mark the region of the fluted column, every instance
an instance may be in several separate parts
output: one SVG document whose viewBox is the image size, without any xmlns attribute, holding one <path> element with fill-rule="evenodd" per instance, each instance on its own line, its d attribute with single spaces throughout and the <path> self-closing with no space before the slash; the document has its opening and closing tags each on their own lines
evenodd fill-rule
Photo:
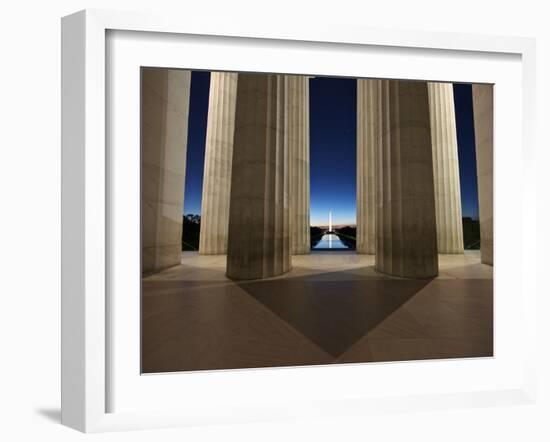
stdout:
<svg viewBox="0 0 550 442">
<path fill-rule="evenodd" d="M 380 80 L 357 79 L 357 176 L 356 180 L 357 206 L 357 220 L 356 247 L 357 253 L 366 254 L 374 254 L 376 247 L 376 232 L 375 228 L 376 212 L 376 194 L 375 190 L 376 178 L 376 152 L 380 138 L 380 127 L 381 121 L 379 109 L 380 105 Z"/>
<path fill-rule="evenodd" d="M 247 279 L 264 278 L 281 274 L 289 270 L 291 265 L 290 257 L 289 176 L 289 162 L 288 145 L 284 140 L 285 112 L 285 81 L 283 75 L 251 74 L 239 74 L 238 82 L 231 187 L 227 263 L 227 275 L 234 279 Z"/>
<path fill-rule="evenodd" d="M 472 87 L 476 153 L 477 174 L 481 244 L 481 261 L 486 264 L 493 265 L 493 86 L 486 84 L 474 84 Z"/>
<path fill-rule="evenodd" d="M 381 80 L 380 85 L 381 141 L 377 151 L 377 165 L 376 248 L 375 267 L 378 271 L 395 276 L 418 278 L 434 277 L 438 272 L 438 264 L 432 154 L 427 83 L 422 82 L 387 80 Z"/>
<path fill-rule="evenodd" d="M 142 175 L 141 181 L 142 221 L 142 272 L 155 271 L 181 263 L 183 207 L 187 142 L 190 78 L 190 72 L 182 70 L 143 68 L 142 73 L 141 139 L 142 151 L 141 167 Z"/>
<path fill-rule="evenodd" d="M 454 103 L 453 87 L 452 83 L 428 83 L 428 90 L 430 114 L 435 195 L 438 252 L 444 254 L 460 254 L 464 252 L 461 200 L 457 136 Z"/>
<path fill-rule="evenodd" d="M 212 72 L 210 82 L 208 117 L 206 139 L 204 172 L 202 196 L 200 238 L 199 253 L 204 254 L 225 254 L 227 250 L 227 240 L 229 217 L 231 170 L 233 150 L 233 141 L 235 122 L 235 114 L 237 83 L 237 73 Z"/>
<path fill-rule="evenodd" d="M 286 128 L 285 132 L 290 159 L 290 193 L 289 198 L 290 206 L 291 254 L 310 254 L 310 183 L 309 154 L 309 76 L 286 75 L 285 78 L 286 84 L 285 88 L 287 96 L 286 98 L 287 112 Z"/>
</svg>

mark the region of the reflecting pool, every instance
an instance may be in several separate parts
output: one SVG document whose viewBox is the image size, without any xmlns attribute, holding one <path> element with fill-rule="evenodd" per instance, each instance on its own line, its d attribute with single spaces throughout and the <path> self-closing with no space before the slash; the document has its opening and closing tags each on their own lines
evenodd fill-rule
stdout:
<svg viewBox="0 0 550 442">
<path fill-rule="evenodd" d="M 321 239 L 312 249 L 349 249 L 340 239 L 335 233 L 331 233 L 329 234 L 324 234 Z"/>
</svg>

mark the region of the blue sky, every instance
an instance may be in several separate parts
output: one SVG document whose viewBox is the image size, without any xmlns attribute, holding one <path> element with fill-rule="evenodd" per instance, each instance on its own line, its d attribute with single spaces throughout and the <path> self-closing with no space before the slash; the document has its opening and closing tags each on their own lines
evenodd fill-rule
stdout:
<svg viewBox="0 0 550 442">
<path fill-rule="evenodd" d="M 334 224 L 356 224 L 356 81 L 352 79 L 318 77 L 310 80 L 310 180 L 311 206 L 310 219 L 312 225 L 328 225 L 328 211 L 332 210 Z"/>
<path fill-rule="evenodd" d="M 462 207 L 463 217 L 479 218 L 477 183 L 477 175 L 475 145 L 475 133 L 473 119 L 472 88 L 471 84 L 454 84 L 455 112 L 456 116 L 460 179 Z"/>
<path fill-rule="evenodd" d="M 354 79 L 319 77 L 310 80 L 310 167 L 311 225 L 328 225 L 328 211 L 333 210 L 333 224 L 356 224 L 356 83 Z M 200 214 L 209 90 L 209 72 L 192 72 L 189 123 L 186 181 L 184 203 L 184 213 Z M 471 85 L 457 85 L 454 88 L 459 154 L 459 161 L 463 215 L 478 218 L 477 179 L 475 157 L 475 147 L 471 91 Z"/>
<path fill-rule="evenodd" d="M 210 73 L 208 72 L 193 71 L 191 81 L 188 136 L 187 161 L 184 202 L 184 214 L 201 214 L 201 201 L 204 164 L 205 145 L 207 121 Z"/>
</svg>

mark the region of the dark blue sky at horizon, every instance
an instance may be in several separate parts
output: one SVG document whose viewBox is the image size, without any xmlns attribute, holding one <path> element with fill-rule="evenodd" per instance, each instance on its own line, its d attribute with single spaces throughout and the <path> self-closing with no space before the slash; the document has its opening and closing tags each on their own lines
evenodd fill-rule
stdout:
<svg viewBox="0 0 550 442">
<path fill-rule="evenodd" d="M 472 88 L 471 84 L 453 84 L 458 146 L 459 169 L 461 193 L 462 211 L 463 217 L 470 217 L 475 219 L 479 219 L 478 199 L 477 174 L 475 144 L 475 135 L 473 115 L 473 111 Z"/>
<path fill-rule="evenodd" d="M 310 80 L 310 225 L 328 225 L 328 210 L 332 210 L 333 224 L 347 224 L 354 225 L 356 221 L 356 80 L 348 78 L 317 77 Z"/>
<path fill-rule="evenodd" d="M 347 224 L 354 225 L 356 221 L 356 80 L 347 78 L 318 77 L 310 80 L 310 165 L 311 225 L 326 225 L 328 221 L 328 211 L 332 210 L 334 224 Z M 201 214 L 201 202 L 210 74 L 209 72 L 193 71 L 191 83 L 187 159 L 184 205 L 184 214 Z M 454 90 L 462 205 L 463 215 L 478 219 L 477 178 L 471 88 L 470 84 L 454 84 Z"/>
<path fill-rule="evenodd" d="M 192 71 L 189 109 L 187 152 L 184 202 L 184 214 L 201 214 L 202 190 L 204 168 L 205 147 L 208 107 L 210 79 L 210 72 L 200 71 Z"/>
</svg>

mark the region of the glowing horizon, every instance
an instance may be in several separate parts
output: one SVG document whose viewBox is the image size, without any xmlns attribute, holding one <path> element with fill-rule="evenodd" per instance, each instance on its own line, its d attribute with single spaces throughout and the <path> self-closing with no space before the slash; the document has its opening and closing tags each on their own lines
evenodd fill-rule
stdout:
<svg viewBox="0 0 550 442">
<path fill-rule="evenodd" d="M 327 226 L 326 216 L 329 209 L 333 211 L 333 225 L 338 226 L 345 225 L 356 226 L 356 80 L 348 78 L 317 77 L 310 79 L 310 226 Z M 201 212 L 207 118 L 209 98 L 210 72 L 195 70 L 192 74 L 187 152 L 187 165 L 183 214 L 200 214 Z M 475 220 L 479 220 L 476 166 L 471 84 L 454 84 L 454 93 L 458 146 L 462 209 L 463 217 L 470 217 Z"/>
<path fill-rule="evenodd" d="M 331 222 L 333 226 L 340 226 L 344 225 L 355 226 L 356 222 L 355 198 L 346 198 L 345 204 L 342 204 L 343 197 L 339 200 L 336 198 L 331 198 L 330 202 L 326 201 L 320 201 L 317 197 L 315 202 L 311 204 L 310 211 L 310 226 L 329 226 Z"/>
<path fill-rule="evenodd" d="M 327 227 L 330 232 L 334 226 L 343 226 L 341 225 L 356 226 L 356 220 L 345 220 L 345 218 L 341 219 L 336 218 L 336 221 L 333 217 L 333 213 L 332 209 L 328 209 L 328 223 L 326 218 L 322 219 L 316 218 L 314 221 L 313 218 L 310 222 L 310 226 L 315 227 Z"/>
</svg>

